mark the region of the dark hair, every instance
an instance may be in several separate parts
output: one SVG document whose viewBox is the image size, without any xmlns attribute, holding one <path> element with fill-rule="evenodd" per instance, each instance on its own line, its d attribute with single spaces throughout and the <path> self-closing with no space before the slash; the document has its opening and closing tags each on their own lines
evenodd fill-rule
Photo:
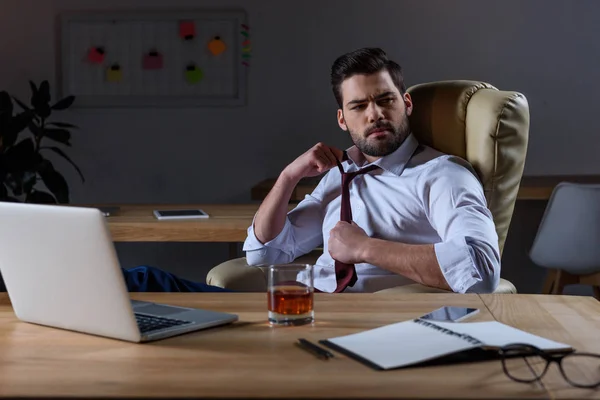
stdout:
<svg viewBox="0 0 600 400">
<path fill-rule="evenodd" d="M 345 54 L 337 58 L 334 62 L 331 69 L 331 83 L 335 98 L 340 108 L 343 108 L 343 104 L 341 92 L 341 85 L 343 81 L 354 75 L 361 74 L 371 74 L 376 73 L 384 69 L 388 71 L 395 85 L 402 95 L 406 92 L 405 84 L 401 66 L 388 58 L 385 52 L 379 48 L 362 48 Z"/>
</svg>

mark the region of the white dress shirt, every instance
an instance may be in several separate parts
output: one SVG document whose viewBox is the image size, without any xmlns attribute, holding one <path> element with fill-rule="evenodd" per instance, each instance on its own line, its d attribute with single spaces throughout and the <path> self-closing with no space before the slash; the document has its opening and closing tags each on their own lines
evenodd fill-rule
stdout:
<svg viewBox="0 0 600 400">
<path fill-rule="evenodd" d="M 491 292 L 497 287 L 500 275 L 500 259 L 497 235 L 491 213 L 488 209 L 482 186 L 469 164 L 461 158 L 444 154 L 418 143 L 412 133 L 395 152 L 375 161 L 380 168 L 366 174 L 355 176 L 350 185 L 350 198 L 353 221 L 371 237 L 409 244 L 434 244 L 435 254 L 443 275 L 452 290 L 459 293 L 472 292 L 482 293 Z M 256 238 L 252 224 L 248 229 L 248 235 L 243 247 L 249 265 L 264 265 L 288 263 L 322 245 L 324 252 L 316 261 L 314 287 L 324 292 L 333 292 L 336 287 L 334 261 L 328 251 L 329 232 L 340 219 L 341 189 L 341 177 L 339 168 L 335 167 L 326 173 L 312 193 L 306 196 L 287 216 L 283 230 L 272 240 L 263 244 Z M 355 285 L 344 292 L 371 292 L 415 282 L 407 278 L 367 263 L 355 264 L 358 279 Z M 345 171 L 355 171 L 369 165 L 360 151 L 354 146 L 347 151 L 349 160 L 342 163 Z"/>
</svg>

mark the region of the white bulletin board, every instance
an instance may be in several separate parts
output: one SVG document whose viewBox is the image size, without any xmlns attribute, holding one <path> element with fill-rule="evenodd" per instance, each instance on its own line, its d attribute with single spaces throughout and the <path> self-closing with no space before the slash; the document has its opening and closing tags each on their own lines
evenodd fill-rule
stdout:
<svg viewBox="0 0 600 400">
<path fill-rule="evenodd" d="M 61 96 L 73 95 L 77 97 L 75 106 L 94 107 L 156 106 L 237 106 L 245 104 L 247 75 L 251 60 L 250 29 L 245 11 L 206 11 L 137 13 L 133 12 L 115 13 L 61 14 L 60 78 Z"/>
</svg>

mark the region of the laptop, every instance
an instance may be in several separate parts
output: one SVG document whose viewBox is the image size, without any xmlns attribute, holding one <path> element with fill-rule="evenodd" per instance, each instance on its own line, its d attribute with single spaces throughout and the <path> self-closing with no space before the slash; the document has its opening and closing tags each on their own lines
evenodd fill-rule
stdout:
<svg viewBox="0 0 600 400">
<path fill-rule="evenodd" d="M 230 323 L 238 320 L 238 316 L 234 314 L 148 302 L 131 301 L 104 214 L 97 208 L 0 202 L 0 270 L 16 316 L 26 322 L 133 342 L 147 342 Z"/>
</svg>

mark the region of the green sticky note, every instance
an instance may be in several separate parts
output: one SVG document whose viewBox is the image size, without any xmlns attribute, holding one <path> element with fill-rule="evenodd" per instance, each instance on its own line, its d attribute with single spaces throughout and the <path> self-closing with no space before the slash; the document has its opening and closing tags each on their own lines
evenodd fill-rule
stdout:
<svg viewBox="0 0 600 400">
<path fill-rule="evenodd" d="M 203 77 L 203 73 L 201 69 L 195 66 L 189 66 L 186 68 L 185 75 L 186 81 L 193 84 L 199 82 Z"/>
</svg>

